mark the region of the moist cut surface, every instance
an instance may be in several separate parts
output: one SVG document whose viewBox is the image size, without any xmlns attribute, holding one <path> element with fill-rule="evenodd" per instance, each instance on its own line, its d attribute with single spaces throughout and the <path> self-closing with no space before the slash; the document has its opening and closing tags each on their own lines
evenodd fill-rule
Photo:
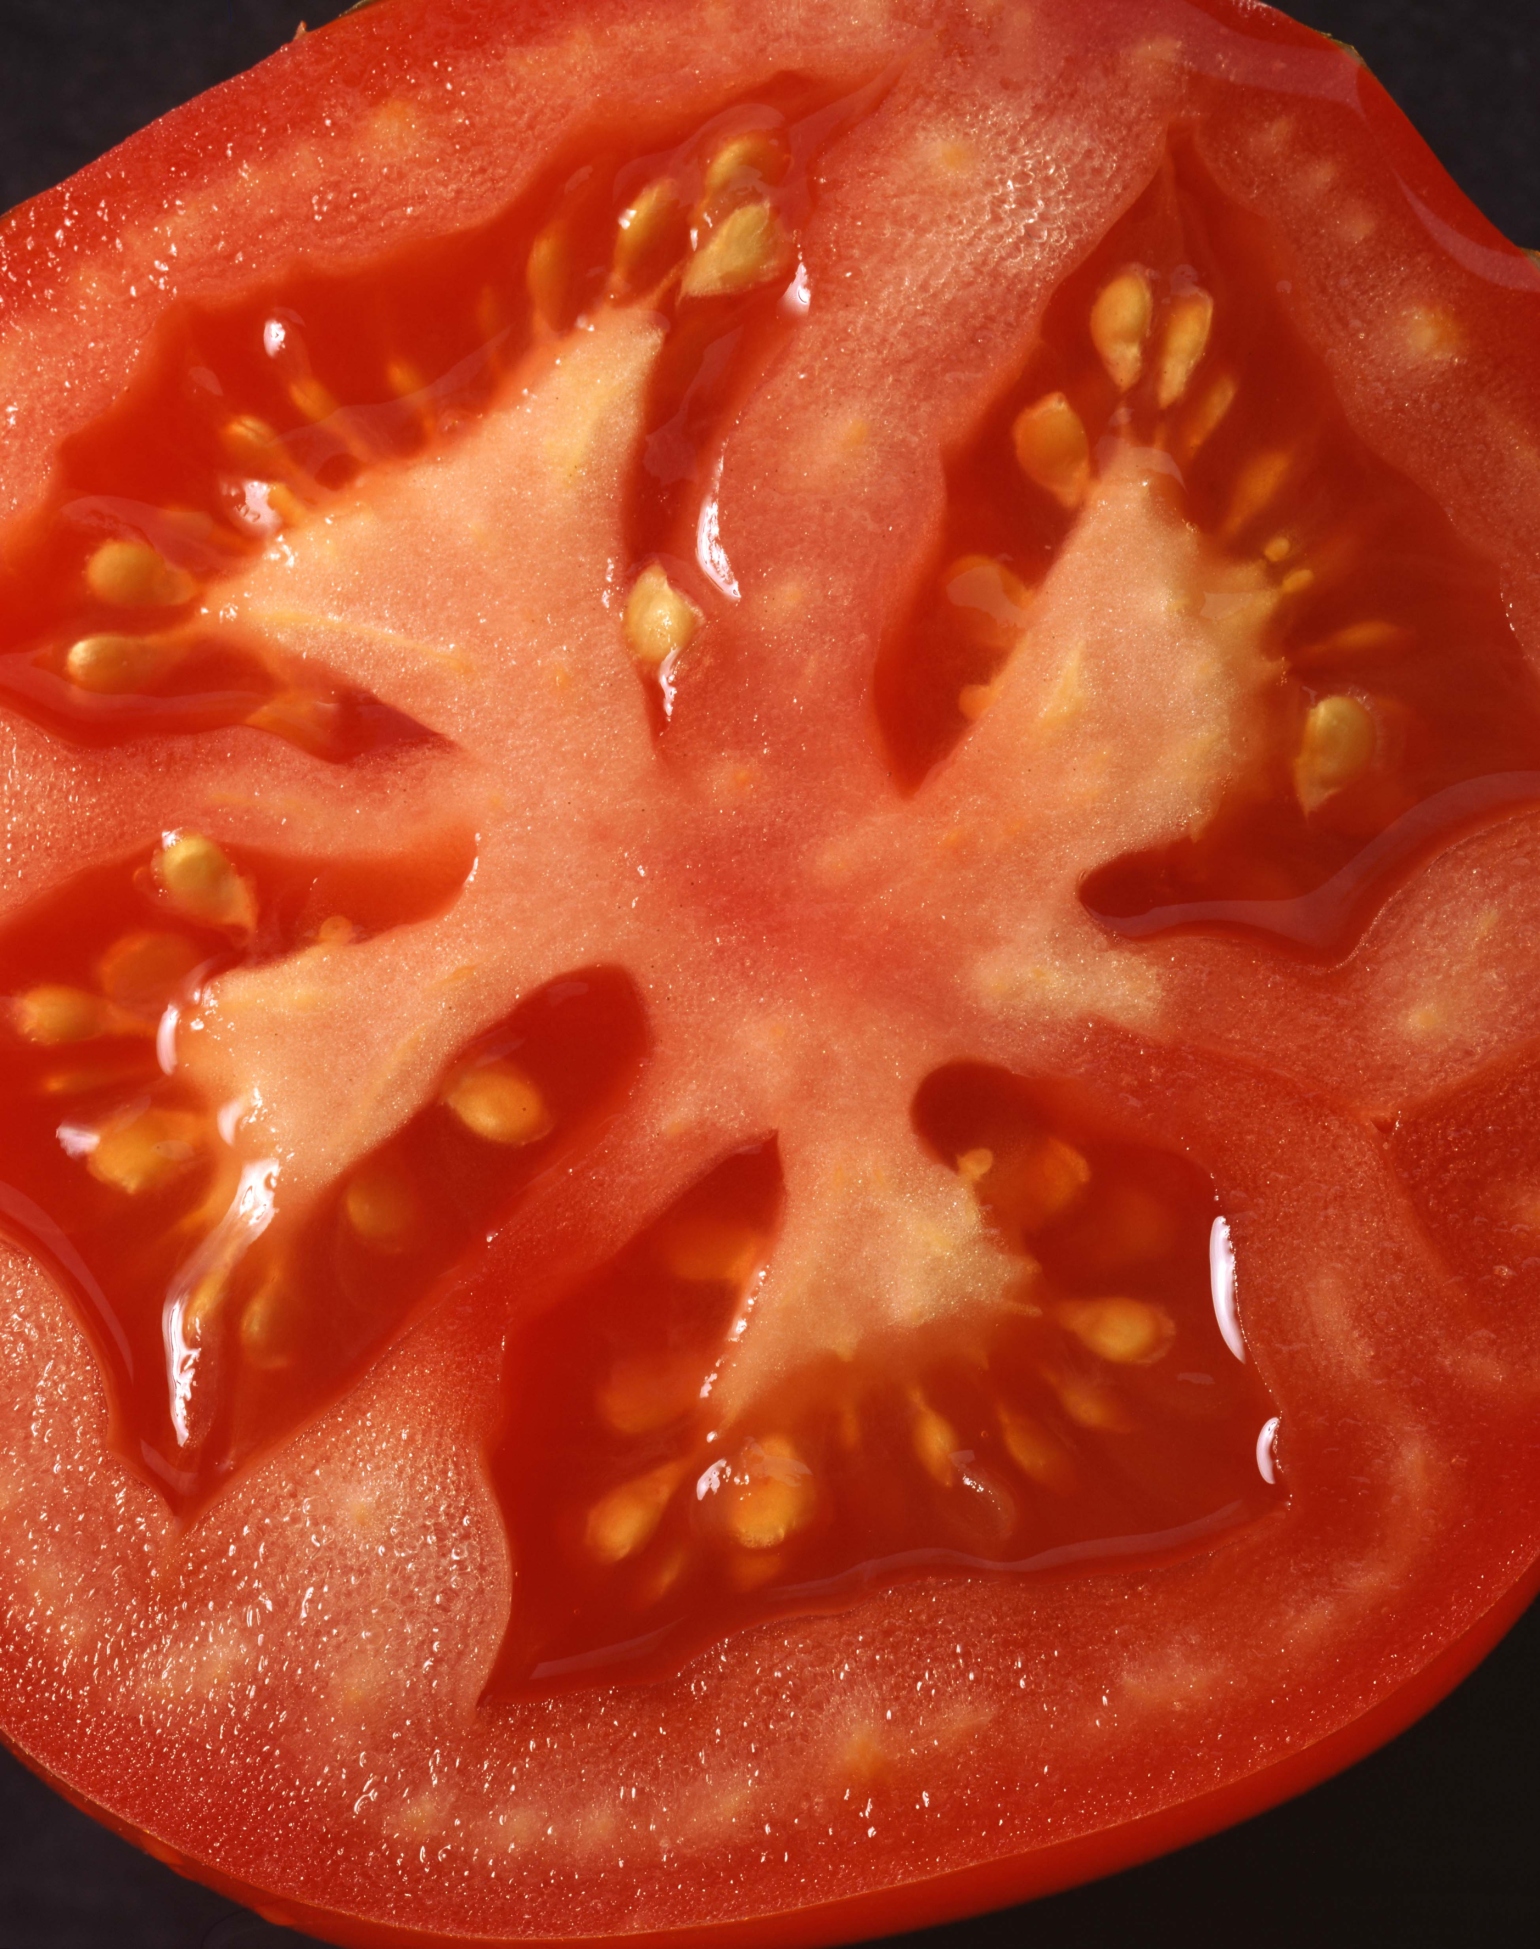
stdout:
<svg viewBox="0 0 1540 1949">
<path fill-rule="evenodd" d="M 551 1938 L 755 1918 L 764 1935 L 834 1933 L 832 1902 L 864 1897 L 866 1927 L 949 1912 L 967 1897 L 882 1892 L 960 1868 L 1001 1896 L 1131 1857 L 1135 1822 L 1248 1783 L 1371 1710 L 1477 1626 L 1534 1555 L 1521 1445 L 1533 1420 L 1530 851 L 1540 773 L 1532 528 L 1516 454 L 1537 435 L 1533 269 L 1489 241 L 1438 253 L 1413 209 L 1388 202 L 1347 57 L 1183 6 L 826 23 L 788 8 L 750 46 L 709 13 L 419 11 L 396 0 L 274 62 L 146 145 L 191 141 L 178 198 L 120 187 L 122 248 L 25 265 L 43 204 L 13 218 L 4 249 L 32 283 L 0 349 L 0 374 L 45 371 L 13 419 L 0 573 L 0 695 L 15 741 L 11 898 L 2 923 L 9 1430 L 0 1478 L 12 1738 L 68 1786 L 192 1866 L 262 1890 L 309 1926 Z M 236 170 L 219 129 L 246 99 L 262 130 Z M 79 351 L 82 307 L 112 323 Z"/>
</svg>

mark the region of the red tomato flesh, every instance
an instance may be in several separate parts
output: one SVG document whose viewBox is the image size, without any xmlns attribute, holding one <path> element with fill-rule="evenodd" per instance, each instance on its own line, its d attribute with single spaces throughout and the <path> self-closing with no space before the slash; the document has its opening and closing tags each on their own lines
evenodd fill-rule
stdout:
<svg viewBox="0 0 1540 1949">
<path fill-rule="evenodd" d="M 389 3 L 292 49 L 9 220 L 0 373 L 15 394 L 0 546 L 0 698 L 14 731 L 0 1196 L 11 1252 L 1 1492 L 6 1737 L 68 1790 L 178 1863 L 344 1942 L 708 1933 L 807 1941 L 933 1919 L 1135 1859 L 1316 1778 L 1437 1696 L 1514 1610 L 1539 1552 L 1530 1237 L 1540 1218 L 1529 838 L 1540 797 L 1540 574 L 1533 555 L 1540 273 L 1427 182 L 1349 57 L 1259 9 L 1158 4 L 727 22 L 707 8 Z"/>
</svg>

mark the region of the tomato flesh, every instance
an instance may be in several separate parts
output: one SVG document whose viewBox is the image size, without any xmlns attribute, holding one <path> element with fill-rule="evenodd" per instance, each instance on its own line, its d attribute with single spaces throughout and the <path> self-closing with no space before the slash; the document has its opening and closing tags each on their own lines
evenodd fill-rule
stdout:
<svg viewBox="0 0 1540 1949">
<path fill-rule="evenodd" d="M 392 0 L 242 86 L 273 126 L 316 126 L 379 227 L 309 228 L 326 199 L 289 135 L 230 175 L 216 103 L 187 207 L 80 259 L 70 302 L 155 290 L 140 362 L 121 323 L 42 440 L 48 373 L 29 385 L 5 553 L 0 680 L 30 793 L 0 950 L 9 1013 L 0 1171 L 14 1262 L 4 1470 L 10 1737 L 72 1787 L 198 1871 L 254 1887 L 343 1940 L 712 1932 L 804 1941 L 1051 1885 L 1295 1786 L 1455 1665 L 1530 1574 L 1540 1523 L 1524 1473 L 1534 1348 L 1512 1309 L 1535 1205 L 1521 850 L 1540 776 L 1523 460 L 1536 423 L 1533 268 L 1404 196 L 1373 149 L 1346 58 L 1221 6 L 885 21 L 763 23 L 763 48 L 705 11 L 593 7 L 559 21 Z M 57 298 L 40 270 L 10 347 L 51 343 Z M 429 209 L 368 203 L 392 171 L 456 191 Z M 210 271 L 232 197 L 263 264 Z M 1441 433 L 1385 407 L 1414 378 Z"/>
</svg>

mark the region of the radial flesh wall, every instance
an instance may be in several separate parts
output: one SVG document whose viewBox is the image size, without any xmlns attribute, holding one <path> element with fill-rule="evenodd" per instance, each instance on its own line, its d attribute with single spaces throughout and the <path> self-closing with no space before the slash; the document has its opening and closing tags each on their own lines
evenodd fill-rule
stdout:
<svg viewBox="0 0 1540 1949">
<path fill-rule="evenodd" d="M 1467 1669 L 1532 1588 L 1540 1512 L 1524 1461 L 1540 1411 L 1534 831 L 1540 804 L 1540 273 L 1465 206 L 1351 56 L 1249 3 L 718 8 L 382 0 L 155 127 L 0 230 L 0 701 L 9 729 L 4 1051 L 3 1730 L 24 1757 L 163 1857 L 339 1942 L 532 1941 L 699 1931 L 789 1943 L 910 1926 L 1096 1873 L 1243 1815 L 1368 1749 Z"/>
</svg>

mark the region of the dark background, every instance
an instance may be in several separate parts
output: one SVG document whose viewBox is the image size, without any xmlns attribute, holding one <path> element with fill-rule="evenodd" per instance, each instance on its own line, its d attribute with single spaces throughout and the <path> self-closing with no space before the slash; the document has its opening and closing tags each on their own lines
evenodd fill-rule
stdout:
<svg viewBox="0 0 1540 1949">
<path fill-rule="evenodd" d="M 1219 1944 L 1497 1945 L 1540 1940 L 1540 1606 L 1454 1696 L 1390 1747 L 1296 1802 L 1174 1856 L 1042 1903 L 932 1932 L 915 1949 L 1081 1949 L 1178 1941 L 1203 1949 Z M 0 210 L 53 184 L 161 112 L 264 56 L 296 31 L 335 18 L 343 6 L 291 0 L 0 0 Z M 1429 0 L 1295 0 L 1295 16 L 1357 46 L 1470 197 L 1516 242 L 1540 247 L 1540 0 L 1482 7 Z M 179 1878 L 75 1812 L 0 1751 L 0 1949 L 299 1949 L 304 1941 Z"/>
</svg>

